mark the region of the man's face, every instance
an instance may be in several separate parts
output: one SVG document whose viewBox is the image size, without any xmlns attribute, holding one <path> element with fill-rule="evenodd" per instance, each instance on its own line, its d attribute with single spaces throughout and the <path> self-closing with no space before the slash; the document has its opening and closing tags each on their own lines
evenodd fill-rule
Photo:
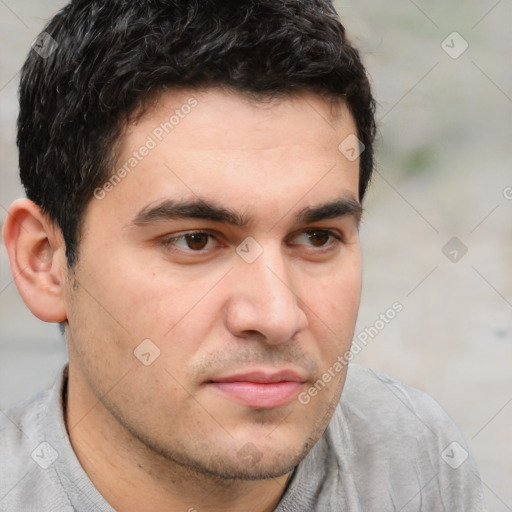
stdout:
<svg viewBox="0 0 512 512">
<path fill-rule="evenodd" d="M 337 146 L 357 129 L 345 105 L 335 110 L 316 95 L 300 95 L 264 104 L 250 103 L 244 96 L 210 89 L 202 92 L 176 91 L 163 94 L 154 108 L 126 130 L 116 170 L 127 164 L 114 186 L 96 192 L 86 211 L 77 267 L 66 292 L 69 327 L 70 379 L 80 395 L 100 404 L 91 411 L 101 423 L 108 416 L 136 441 L 133 446 L 197 470 L 228 478 L 261 478 L 281 475 L 293 469 L 325 431 L 345 380 L 345 368 L 330 375 L 307 405 L 298 400 L 299 394 L 309 390 L 350 346 L 359 305 L 361 273 L 358 227 L 358 160 L 347 159 Z"/>
</svg>

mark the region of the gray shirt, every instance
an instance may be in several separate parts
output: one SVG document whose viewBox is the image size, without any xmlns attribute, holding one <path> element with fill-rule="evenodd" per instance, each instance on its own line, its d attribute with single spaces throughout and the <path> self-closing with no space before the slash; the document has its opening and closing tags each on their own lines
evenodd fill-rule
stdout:
<svg viewBox="0 0 512 512">
<path fill-rule="evenodd" d="M 303 461 L 298 465 L 275 512 L 384 512 L 388 511 L 457 512 L 484 511 L 484 503 L 481 480 L 476 465 L 458 428 L 440 406 L 427 394 L 378 372 L 351 364 L 341 399 L 325 433 Z M 44 391 L 0 414 L 0 512 L 110 512 L 114 510 L 98 492 L 79 463 L 71 445 L 65 428 L 63 408 L 63 392 L 67 383 L 67 369 L 65 365 L 53 389 Z"/>
</svg>

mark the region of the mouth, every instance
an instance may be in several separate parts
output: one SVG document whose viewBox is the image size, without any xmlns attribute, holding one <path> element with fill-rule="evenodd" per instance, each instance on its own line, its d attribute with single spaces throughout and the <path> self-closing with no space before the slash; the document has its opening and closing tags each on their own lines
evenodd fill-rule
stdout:
<svg viewBox="0 0 512 512">
<path fill-rule="evenodd" d="M 292 401 L 298 395 L 306 380 L 298 373 L 292 370 L 283 370 L 278 372 L 260 371 L 254 371 L 215 378 L 205 384 L 213 390 L 220 393 L 225 397 L 253 409 L 272 409 L 284 406 Z"/>
</svg>

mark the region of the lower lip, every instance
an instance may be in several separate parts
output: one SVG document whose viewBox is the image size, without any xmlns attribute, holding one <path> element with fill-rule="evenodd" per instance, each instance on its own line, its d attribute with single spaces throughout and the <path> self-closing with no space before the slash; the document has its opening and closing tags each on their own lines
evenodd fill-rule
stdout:
<svg viewBox="0 0 512 512">
<path fill-rule="evenodd" d="M 209 384 L 221 392 L 251 408 L 264 409 L 270 409 L 280 407 L 285 405 L 294 399 L 298 394 L 302 385 L 300 382 L 288 381 L 269 383 L 238 382 L 214 382 Z"/>
</svg>

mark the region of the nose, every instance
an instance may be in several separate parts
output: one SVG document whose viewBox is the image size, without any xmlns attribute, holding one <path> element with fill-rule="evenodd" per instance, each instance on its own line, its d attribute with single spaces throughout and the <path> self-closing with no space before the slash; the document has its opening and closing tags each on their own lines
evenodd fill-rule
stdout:
<svg viewBox="0 0 512 512">
<path fill-rule="evenodd" d="M 265 250 L 257 260 L 251 263 L 240 260 L 231 274 L 232 284 L 231 293 L 226 306 L 226 321 L 228 330 L 237 337 L 244 338 L 259 338 L 267 343 L 274 344 L 290 341 L 294 335 L 306 328 L 308 324 L 308 320 L 303 308 L 304 306 L 293 287 L 293 283 L 288 274 L 290 273 L 279 250 L 271 254 L 269 250 Z"/>
</svg>

